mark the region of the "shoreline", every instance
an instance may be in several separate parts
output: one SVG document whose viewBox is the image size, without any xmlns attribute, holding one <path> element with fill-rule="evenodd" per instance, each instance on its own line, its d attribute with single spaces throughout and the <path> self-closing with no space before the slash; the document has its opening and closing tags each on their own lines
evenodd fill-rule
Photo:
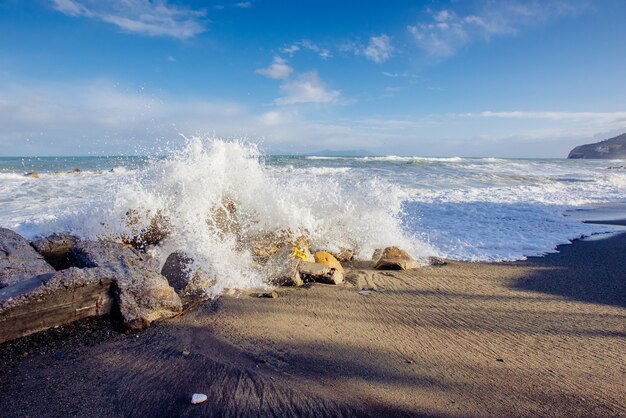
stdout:
<svg viewBox="0 0 626 418">
<path fill-rule="evenodd" d="M 205 302 L 179 318 L 165 321 L 139 334 L 121 334 L 101 319 L 81 321 L 0 345 L 0 356 L 6 361 L 0 368 L 2 416 L 355 416 L 626 416 L 626 403 L 622 398 L 626 344 L 626 233 L 599 240 L 579 240 L 558 247 L 559 253 L 502 263 L 471 263 L 450 261 L 447 265 L 397 272 L 373 271 L 368 263 L 354 264 L 362 278 L 342 287 L 318 284 L 305 288 L 278 288 L 279 299 L 261 299 L 248 290 Z M 196 407 L 189 402 L 192 393 L 206 393 L 210 400 Z M 373 290 L 360 295 L 359 287 Z"/>
</svg>

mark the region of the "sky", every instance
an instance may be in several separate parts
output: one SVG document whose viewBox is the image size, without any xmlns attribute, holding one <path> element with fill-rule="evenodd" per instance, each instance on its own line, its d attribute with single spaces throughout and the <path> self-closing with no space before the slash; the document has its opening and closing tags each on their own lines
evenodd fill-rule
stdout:
<svg viewBox="0 0 626 418">
<path fill-rule="evenodd" d="M 357 149 L 384 155 L 522 157 L 565 157 L 573 146 L 608 138 L 626 131 L 626 28 L 626 2 L 622 0 L 378 1 L 297 1 L 51 0 L 0 0 L 0 156 L 131 155 L 148 153 L 178 144 L 190 136 L 240 138 L 257 143 L 267 153 L 297 153 Z"/>
</svg>

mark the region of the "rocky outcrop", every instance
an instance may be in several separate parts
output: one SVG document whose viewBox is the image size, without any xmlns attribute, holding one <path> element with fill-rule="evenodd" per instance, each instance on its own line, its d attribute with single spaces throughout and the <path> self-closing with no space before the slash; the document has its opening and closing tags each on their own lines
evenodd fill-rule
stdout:
<svg viewBox="0 0 626 418">
<path fill-rule="evenodd" d="M 26 239 L 25 239 L 18 234 L 8 229 L 0 228 L 0 288 L 6 287 L 45 273 L 51 273 L 55 271 L 53 267 L 46 262 L 43 257 L 32 248 Z"/>
<path fill-rule="evenodd" d="M 405 270 L 418 267 L 419 265 L 410 255 L 400 248 L 393 246 L 395 247 L 388 247 L 383 250 L 376 261 L 374 268 L 382 270 Z"/>
<path fill-rule="evenodd" d="M 73 252 L 75 247 L 79 240 L 79 238 L 71 235 L 61 234 L 54 234 L 49 236 L 36 239 L 31 244 L 36 251 L 56 270 L 62 270 L 71 267 L 74 263 L 74 257 Z"/>
<path fill-rule="evenodd" d="M 581 145 L 576 147 L 569 153 L 568 158 L 571 159 L 626 159 L 626 133 L 597 143 Z"/>
<path fill-rule="evenodd" d="M 78 243 L 75 249 L 75 257 L 78 267 L 89 268 L 99 267 L 109 269 L 113 274 L 115 285 L 115 294 L 122 319 L 126 327 L 133 330 L 137 330 L 145 328 L 155 320 L 171 317 L 182 310 L 181 300 L 175 291 L 169 284 L 166 278 L 156 271 L 156 265 L 146 260 L 145 256 L 138 252 L 118 243 L 103 241 L 83 241 Z"/>
<path fill-rule="evenodd" d="M 44 264 L 44 275 L 33 269 L 20 275 L 21 279 L 0 290 L 0 342 L 86 317 L 111 313 L 119 315 L 125 327 L 130 330 L 140 330 L 150 325 L 153 321 L 173 316 L 182 310 L 181 300 L 166 278 L 157 271 L 158 265 L 143 254 L 118 243 L 103 241 L 76 241 L 68 255 L 66 247 L 71 245 L 70 241 L 57 237 L 38 242 L 37 246 L 56 255 L 60 254 L 72 263 L 71 267 L 56 272 L 17 234 L 3 230 L 3 248 L 11 248 L 6 252 L 12 258 L 16 247 L 36 254 Z"/>
</svg>

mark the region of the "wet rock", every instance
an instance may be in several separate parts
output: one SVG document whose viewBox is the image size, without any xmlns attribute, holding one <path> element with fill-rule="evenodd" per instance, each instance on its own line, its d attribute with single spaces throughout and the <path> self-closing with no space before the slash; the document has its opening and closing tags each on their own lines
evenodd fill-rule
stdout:
<svg viewBox="0 0 626 418">
<path fill-rule="evenodd" d="M 191 403 L 195 405 L 198 404 L 200 404 L 204 402 L 208 399 L 207 395 L 203 394 L 199 394 L 195 393 L 197 394 L 193 394 L 191 399 Z"/>
<path fill-rule="evenodd" d="M 300 286 L 304 284 L 299 271 L 299 264 L 304 261 L 294 255 L 292 247 L 284 247 L 270 257 L 265 267 L 266 274 L 271 284 L 286 286 Z"/>
<path fill-rule="evenodd" d="M 122 233 L 120 237 L 123 243 L 129 245 L 134 248 L 140 250 L 145 250 L 147 247 L 159 244 L 162 241 L 168 236 L 171 230 L 171 224 L 167 218 L 158 209 L 153 216 L 150 210 L 143 214 L 138 211 L 133 209 L 128 211 L 126 214 L 125 224 L 128 230 L 128 233 Z"/>
<path fill-rule="evenodd" d="M 119 310 L 124 324 L 129 330 L 140 330 L 149 326 L 153 321 L 173 316 L 182 310 L 182 303 L 174 288 L 170 286 L 167 279 L 162 275 L 146 260 L 146 256 L 121 244 L 105 241 L 81 241 L 76 245 L 75 256 L 78 266 L 88 268 L 99 267 L 108 269 L 114 273 L 115 281 L 115 292 Z"/>
<path fill-rule="evenodd" d="M 396 246 L 392 247 L 388 247 L 383 250 L 374 267 L 375 269 L 388 270 L 405 270 L 415 268 L 419 266 L 417 262 L 412 258 L 403 250 Z"/>
<path fill-rule="evenodd" d="M 74 249 L 79 240 L 79 238 L 75 236 L 62 234 L 54 234 L 49 236 L 36 239 L 31 244 L 36 251 L 43 256 L 45 260 L 57 270 L 65 269 L 74 266 Z"/>
<path fill-rule="evenodd" d="M 180 294 L 185 289 L 189 282 L 190 278 L 189 267 L 193 261 L 192 259 L 182 252 L 174 252 L 168 256 L 161 270 L 162 275 L 167 278 L 169 284 Z"/>
<path fill-rule="evenodd" d="M 314 263 L 306 261 L 301 261 L 298 266 L 300 276 L 304 282 L 316 282 L 336 285 L 342 283 L 344 279 L 343 273 L 335 268 L 318 263 Z"/>
<path fill-rule="evenodd" d="M 428 263 L 430 266 L 441 267 L 439 266 L 444 266 L 448 264 L 446 260 L 442 258 L 433 256 L 428 258 Z"/>
<path fill-rule="evenodd" d="M 211 287 L 214 283 L 209 274 L 203 271 L 199 270 L 192 271 L 193 260 L 183 252 L 177 251 L 169 255 L 164 264 L 161 270 L 161 274 L 167 278 L 169 284 L 175 289 L 178 294 L 191 295 L 197 295 L 204 294 L 204 289 Z"/>
<path fill-rule="evenodd" d="M 45 261 L 44 258 L 31 247 L 27 240 L 18 234 L 8 229 L 0 228 L 0 288 L 6 287 L 42 274 L 55 272 L 54 268 Z"/>
<path fill-rule="evenodd" d="M 342 247 L 338 252 L 332 252 L 331 254 L 340 262 L 348 262 L 353 260 L 354 258 L 354 251 L 351 249 Z"/>
<path fill-rule="evenodd" d="M 316 263 L 322 264 L 335 269 L 340 272 L 344 274 L 344 270 L 341 264 L 333 255 L 328 252 L 324 251 L 317 251 L 314 255 L 314 259 Z"/>
<path fill-rule="evenodd" d="M 24 174 L 25 177 L 34 178 L 39 178 L 39 174 L 36 172 L 28 172 Z"/>
</svg>

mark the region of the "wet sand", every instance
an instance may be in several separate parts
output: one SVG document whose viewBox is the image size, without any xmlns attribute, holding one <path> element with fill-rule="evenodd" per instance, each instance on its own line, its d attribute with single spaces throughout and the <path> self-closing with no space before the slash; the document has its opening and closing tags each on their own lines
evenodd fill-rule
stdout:
<svg viewBox="0 0 626 418">
<path fill-rule="evenodd" d="M 560 253 L 513 263 L 455 263 L 403 272 L 380 272 L 371 270 L 371 264 L 356 265 L 366 286 L 376 289 L 365 296 L 354 285 L 336 286 L 316 284 L 307 288 L 278 288 L 278 299 L 260 299 L 248 291 L 204 303 L 179 318 L 165 321 L 138 335 L 119 334 L 106 319 L 93 319 L 0 345 L 0 416 L 60 417 L 177 416 L 235 417 L 240 416 L 293 416 L 560 417 L 626 417 L 626 233 L 600 241 L 580 241 L 560 247 Z M 208 394 L 208 402 L 195 407 L 189 403 L 193 392 Z"/>
</svg>

